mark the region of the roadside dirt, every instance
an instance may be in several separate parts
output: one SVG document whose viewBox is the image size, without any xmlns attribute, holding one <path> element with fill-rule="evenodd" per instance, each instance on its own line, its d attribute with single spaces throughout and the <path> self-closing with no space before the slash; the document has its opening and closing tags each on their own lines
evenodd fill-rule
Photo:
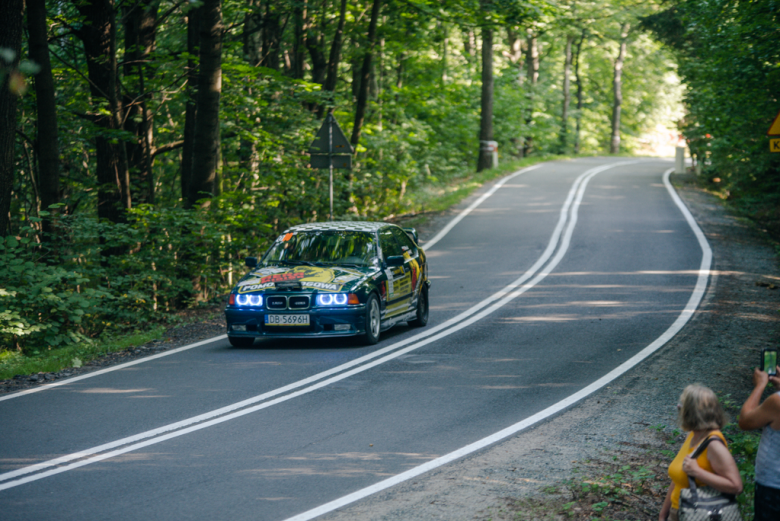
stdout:
<svg viewBox="0 0 780 521">
<path fill-rule="evenodd" d="M 697 382 L 712 387 L 723 399 L 740 405 L 750 392 L 751 373 L 762 348 L 777 346 L 780 339 L 780 290 L 780 268 L 775 250 L 764 233 L 730 214 L 717 198 L 697 188 L 691 175 L 671 177 L 674 184 L 704 232 L 714 253 L 713 272 L 708 289 L 699 310 L 685 328 L 655 355 L 602 390 L 555 417 L 486 450 L 375 495 L 323 518 L 330 520 L 387 520 L 590 519 L 608 514 L 609 519 L 656 519 L 668 481 L 665 475 L 672 449 L 675 453 L 683 439 L 674 431 L 678 396 L 686 385 Z M 641 486 L 652 489 L 650 494 L 624 496 L 623 501 L 608 507 L 599 503 L 584 510 L 578 500 L 588 495 L 587 475 L 612 475 L 626 491 Z M 420 226 L 424 238 L 429 232 Z"/>
</svg>

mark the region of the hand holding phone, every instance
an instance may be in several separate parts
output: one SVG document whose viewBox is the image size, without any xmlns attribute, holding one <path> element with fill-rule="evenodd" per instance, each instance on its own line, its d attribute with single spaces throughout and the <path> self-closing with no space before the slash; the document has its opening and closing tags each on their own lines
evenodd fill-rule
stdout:
<svg viewBox="0 0 780 521">
<path fill-rule="evenodd" d="M 761 353 L 761 360 L 760 369 L 765 372 L 770 376 L 777 376 L 777 349 L 764 349 Z"/>
</svg>

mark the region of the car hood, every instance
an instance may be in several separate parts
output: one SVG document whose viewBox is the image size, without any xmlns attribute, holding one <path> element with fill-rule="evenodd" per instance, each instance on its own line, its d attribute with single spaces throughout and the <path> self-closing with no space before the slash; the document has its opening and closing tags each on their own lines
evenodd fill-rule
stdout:
<svg viewBox="0 0 780 521">
<path fill-rule="evenodd" d="M 330 266 L 332 267 L 300 266 L 272 266 L 256 268 L 250 271 L 237 285 L 236 289 L 239 294 L 257 292 L 274 288 L 276 283 L 287 282 L 300 282 L 304 289 L 313 289 L 332 292 L 348 291 L 360 284 L 366 277 L 379 271 L 377 267 L 372 266 L 361 268 Z"/>
</svg>

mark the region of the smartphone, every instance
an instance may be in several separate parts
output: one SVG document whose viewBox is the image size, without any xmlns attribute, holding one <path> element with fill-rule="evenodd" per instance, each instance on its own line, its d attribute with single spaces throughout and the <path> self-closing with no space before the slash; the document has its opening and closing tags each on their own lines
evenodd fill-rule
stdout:
<svg viewBox="0 0 780 521">
<path fill-rule="evenodd" d="M 777 372 L 777 349 L 764 349 L 761 353 L 761 364 L 760 368 L 771 376 L 776 376 Z"/>
</svg>

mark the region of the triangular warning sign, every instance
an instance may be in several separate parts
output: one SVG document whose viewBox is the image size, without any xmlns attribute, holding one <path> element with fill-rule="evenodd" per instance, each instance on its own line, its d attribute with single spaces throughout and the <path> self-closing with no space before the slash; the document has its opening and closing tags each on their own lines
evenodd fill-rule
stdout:
<svg viewBox="0 0 780 521">
<path fill-rule="evenodd" d="M 774 120 L 767 133 L 768 136 L 780 136 L 780 110 Z"/>
<path fill-rule="evenodd" d="M 314 140 L 310 146 L 309 154 L 352 154 L 354 150 L 340 128 L 335 118 L 332 114 L 329 113 L 323 124 L 317 133 Z M 332 128 L 332 142 L 333 148 L 329 151 L 329 145 L 330 139 L 329 132 L 329 128 Z"/>
</svg>

